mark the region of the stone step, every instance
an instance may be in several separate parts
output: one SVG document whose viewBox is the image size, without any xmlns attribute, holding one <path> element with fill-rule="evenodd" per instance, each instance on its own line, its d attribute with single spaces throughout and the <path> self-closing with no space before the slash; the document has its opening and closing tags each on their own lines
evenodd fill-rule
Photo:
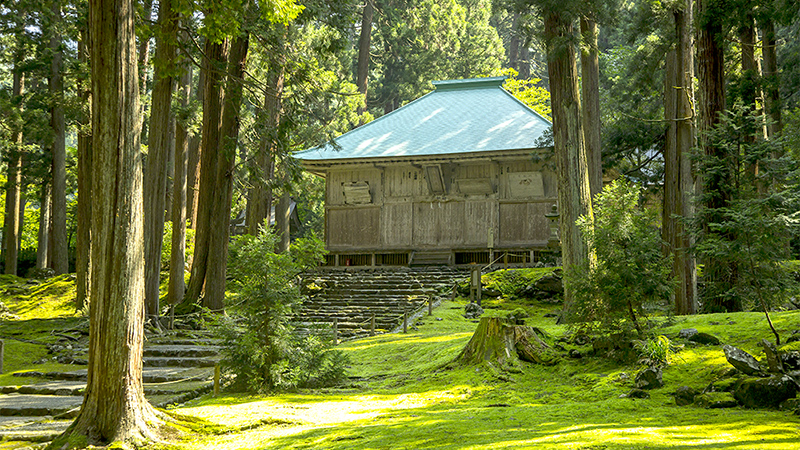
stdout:
<svg viewBox="0 0 800 450">
<path fill-rule="evenodd" d="M 40 443 L 49 442 L 53 440 L 65 431 L 72 423 L 72 419 L 66 420 L 44 420 L 40 417 L 30 417 L 11 416 L 3 418 L 9 420 L 0 422 L 0 440 L 6 442 L 29 442 Z"/>
<path fill-rule="evenodd" d="M 145 367 L 143 370 L 143 382 L 148 383 L 158 383 L 173 382 L 189 380 L 210 380 L 213 376 L 213 370 L 209 368 L 188 367 Z M 85 382 L 87 377 L 87 369 L 79 369 L 74 371 L 50 372 L 40 372 L 36 371 L 18 372 L 14 373 L 13 376 L 20 377 L 29 377 L 46 378 L 51 380 L 81 381 Z"/>
<path fill-rule="evenodd" d="M 145 367 L 182 367 L 186 368 L 197 367 L 214 367 L 218 362 L 220 358 L 210 357 L 180 357 L 158 356 L 143 357 L 143 363 Z"/>
<path fill-rule="evenodd" d="M 202 345 L 168 345 L 149 345 L 144 348 L 144 356 L 147 357 L 193 357 L 200 358 L 204 357 L 215 356 L 219 354 L 220 346 Z"/>
<path fill-rule="evenodd" d="M 83 397 L 79 396 L 66 396 L 44 395 L 22 394 L 14 393 L 0 396 L 0 416 L 58 416 L 82 405 Z"/>
<path fill-rule="evenodd" d="M 0 387 L 0 391 L 4 394 L 29 394 L 38 395 L 61 396 L 81 396 L 87 384 L 82 381 L 53 381 L 39 384 L 16 386 L 6 386 Z"/>
</svg>

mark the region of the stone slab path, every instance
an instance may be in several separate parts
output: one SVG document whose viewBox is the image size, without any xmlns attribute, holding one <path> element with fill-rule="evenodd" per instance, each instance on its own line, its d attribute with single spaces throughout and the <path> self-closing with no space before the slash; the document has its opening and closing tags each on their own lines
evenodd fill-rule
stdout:
<svg viewBox="0 0 800 450">
<path fill-rule="evenodd" d="M 80 369 L 57 372 L 28 371 L 15 373 L 16 377 L 40 379 L 40 383 L 0 387 L 0 441 L 47 442 L 63 432 L 77 414 L 83 399 L 82 395 L 86 385 L 87 369 Z M 156 342 L 151 341 L 145 348 L 143 376 L 145 395 L 157 407 L 188 401 L 212 390 L 214 366 L 218 361 L 219 346 L 213 345 L 197 345 L 216 343 L 207 339 L 173 342 L 161 338 Z"/>
</svg>

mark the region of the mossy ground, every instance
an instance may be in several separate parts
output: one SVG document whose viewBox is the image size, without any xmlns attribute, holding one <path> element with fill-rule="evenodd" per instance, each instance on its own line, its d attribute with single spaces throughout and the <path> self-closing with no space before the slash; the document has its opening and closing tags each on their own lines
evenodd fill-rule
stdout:
<svg viewBox="0 0 800 450">
<path fill-rule="evenodd" d="M 262 396 L 226 393 L 216 398 L 208 396 L 170 411 L 204 420 L 203 425 L 162 449 L 406 449 L 429 448 L 460 449 L 681 449 L 694 448 L 727 449 L 800 449 L 800 418 L 788 411 L 732 409 L 707 409 L 691 406 L 677 407 L 670 393 L 683 384 L 700 390 L 721 377 L 729 368 L 720 346 L 696 346 L 674 339 L 679 329 L 694 328 L 716 335 L 722 341 L 760 356 L 759 339 L 773 339 L 762 313 L 717 314 L 666 319 L 655 331 L 684 346 L 664 371 L 665 387 L 652 391 L 649 400 L 620 398 L 631 389 L 638 365 L 621 365 L 603 358 L 565 359 L 551 368 L 523 363 L 521 372 L 498 378 L 496 370 L 487 365 L 465 367 L 451 363 L 470 338 L 477 324 L 461 316 L 466 299 L 443 303 L 406 334 L 382 335 L 339 345 L 351 357 L 350 381 L 342 387 Z M 532 315 L 526 321 L 558 338 L 569 331 L 543 315 L 560 307 L 506 296 L 485 302 L 491 315 L 522 307 Z M 775 313 L 772 319 L 784 338 L 800 326 L 800 311 Z M 783 348 L 800 349 L 800 343 L 793 343 Z M 589 347 L 571 346 L 585 353 Z"/>
</svg>

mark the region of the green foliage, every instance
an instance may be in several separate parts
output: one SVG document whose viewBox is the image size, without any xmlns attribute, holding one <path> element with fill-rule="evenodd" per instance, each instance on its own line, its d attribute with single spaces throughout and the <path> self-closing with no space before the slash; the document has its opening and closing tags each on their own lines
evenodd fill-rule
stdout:
<svg viewBox="0 0 800 450">
<path fill-rule="evenodd" d="M 277 240 L 275 234 L 263 231 L 256 236 L 246 235 L 239 237 L 232 243 L 229 256 L 229 274 L 239 295 L 232 298 L 236 302 L 227 308 L 228 315 L 215 318 L 216 328 L 223 341 L 223 365 L 236 375 L 237 384 L 252 391 L 265 392 L 303 387 L 329 385 L 343 379 L 346 359 L 339 351 L 332 349 L 328 337 L 314 334 L 302 336 L 295 333 L 290 318 L 303 301 L 298 286 L 298 276 L 301 271 L 318 264 L 324 254 L 323 243 L 316 237 L 295 240 L 289 252 L 279 254 L 274 252 Z"/>
<path fill-rule="evenodd" d="M 658 220 L 657 211 L 639 205 L 640 189 L 622 180 L 616 180 L 595 198 L 594 222 L 582 215 L 577 224 L 591 250 L 596 254 L 597 260 L 594 268 L 586 265 L 568 270 L 566 276 L 576 295 L 575 317 L 583 321 L 592 321 L 601 329 L 609 331 L 633 327 L 641 334 L 643 325 L 638 321 L 646 315 L 645 306 L 668 302 L 673 292 L 674 283 L 670 276 L 670 259 L 663 256 L 660 236 L 657 228 Z"/>
<path fill-rule="evenodd" d="M 757 307 L 765 311 L 784 299 L 795 283 L 783 263 L 788 257 L 790 232 L 797 224 L 796 211 L 800 201 L 800 175 L 796 163 L 787 158 L 776 158 L 781 149 L 779 140 L 766 141 L 761 134 L 761 118 L 738 106 L 720 116 L 720 124 L 705 137 L 721 151 L 719 156 L 698 155 L 699 171 L 709 177 L 728 172 L 732 182 L 721 187 L 720 192 L 705 190 L 700 198 L 696 216 L 691 225 L 696 243 L 694 250 L 700 262 L 704 263 L 702 290 L 703 309 L 708 313 Z"/>
<path fill-rule="evenodd" d="M 164 226 L 163 242 L 162 246 L 161 261 L 161 270 L 168 270 L 171 261 L 172 239 L 172 223 L 165 221 Z M 195 230 L 190 228 L 187 225 L 185 239 L 185 259 L 188 261 L 193 257 L 195 241 Z"/>
<path fill-rule="evenodd" d="M 669 338 L 663 335 L 660 335 L 656 337 L 642 341 L 636 341 L 635 346 L 639 352 L 639 363 L 651 367 L 663 367 L 668 366 L 671 362 L 672 356 L 676 353 L 677 347 L 673 345 Z"/>
<path fill-rule="evenodd" d="M 519 73 L 512 68 L 502 69 L 501 74 L 508 77 L 502 87 L 523 103 L 549 120 L 551 120 L 550 92 L 544 87 L 540 86 L 541 79 L 537 78 L 523 79 L 518 79 Z"/>
</svg>

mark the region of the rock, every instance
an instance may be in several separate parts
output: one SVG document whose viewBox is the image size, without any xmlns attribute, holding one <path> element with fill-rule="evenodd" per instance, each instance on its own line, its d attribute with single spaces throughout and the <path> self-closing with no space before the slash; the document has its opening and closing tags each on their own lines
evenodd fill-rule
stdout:
<svg viewBox="0 0 800 450">
<path fill-rule="evenodd" d="M 480 317 L 484 312 L 482 307 L 476 303 L 470 302 L 465 306 L 465 310 L 464 317 L 468 319 L 474 319 Z"/>
<path fill-rule="evenodd" d="M 678 336 L 678 338 L 687 339 L 688 339 L 697 334 L 698 334 L 698 330 L 694 328 L 686 328 L 688 329 L 683 329 L 679 331 Z"/>
<path fill-rule="evenodd" d="M 716 337 L 710 334 L 702 332 L 700 332 L 688 338 L 688 340 L 692 342 L 696 342 L 703 345 L 720 345 L 720 340 Z"/>
<path fill-rule="evenodd" d="M 502 292 L 495 288 L 489 287 L 483 287 L 481 292 L 483 297 L 492 297 L 494 298 L 502 296 Z"/>
<path fill-rule="evenodd" d="M 761 339 L 760 345 L 764 350 L 768 366 L 768 371 L 772 373 L 779 373 L 783 372 L 783 368 L 782 361 L 779 356 L 775 344 L 770 342 L 765 339 Z"/>
<path fill-rule="evenodd" d="M 579 359 L 583 357 L 583 355 L 580 351 L 573 349 L 569 351 L 569 357 L 575 359 Z"/>
<path fill-rule="evenodd" d="M 726 344 L 723 348 L 727 361 L 737 369 L 742 372 L 748 375 L 756 375 L 761 373 L 762 369 L 758 361 L 750 354 L 740 349 Z"/>
<path fill-rule="evenodd" d="M 798 391 L 798 385 L 791 377 L 784 375 L 767 378 L 746 378 L 739 381 L 736 386 L 733 394 L 736 400 L 743 406 L 749 408 L 777 408 L 782 402 L 791 398 L 795 397 Z"/>
<path fill-rule="evenodd" d="M 800 369 L 800 352 L 796 351 L 790 351 L 792 352 L 781 353 L 780 358 L 783 366 L 785 370 L 795 371 Z"/>
<path fill-rule="evenodd" d="M 635 388 L 634 387 L 627 395 L 628 398 L 634 398 L 645 399 L 650 398 L 650 394 L 646 391 L 641 389 Z"/>
<path fill-rule="evenodd" d="M 794 397 L 796 398 L 791 398 L 786 400 L 779 405 L 779 409 L 782 410 L 794 411 L 796 412 L 800 411 L 800 398 Z"/>
<path fill-rule="evenodd" d="M 738 406 L 738 403 L 732 398 L 730 393 L 703 393 L 696 396 L 694 402 L 695 406 L 712 409 L 731 408 Z"/>
<path fill-rule="evenodd" d="M 697 390 L 688 386 L 679 386 L 674 393 L 675 401 L 677 406 L 685 406 L 694 403 L 694 399 L 699 393 Z"/>
<path fill-rule="evenodd" d="M 663 386 L 662 371 L 660 368 L 647 368 L 638 373 L 635 379 L 635 387 L 639 389 L 648 390 L 659 388 Z"/>
<path fill-rule="evenodd" d="M 545 275 L 535 282 L 533 286 L 536 290 L 544 292 L 548 296 L 563 294 L 563 286 L 561 272 L 562 271 L 558 270 L 550 274 Z"/>
</svg>

